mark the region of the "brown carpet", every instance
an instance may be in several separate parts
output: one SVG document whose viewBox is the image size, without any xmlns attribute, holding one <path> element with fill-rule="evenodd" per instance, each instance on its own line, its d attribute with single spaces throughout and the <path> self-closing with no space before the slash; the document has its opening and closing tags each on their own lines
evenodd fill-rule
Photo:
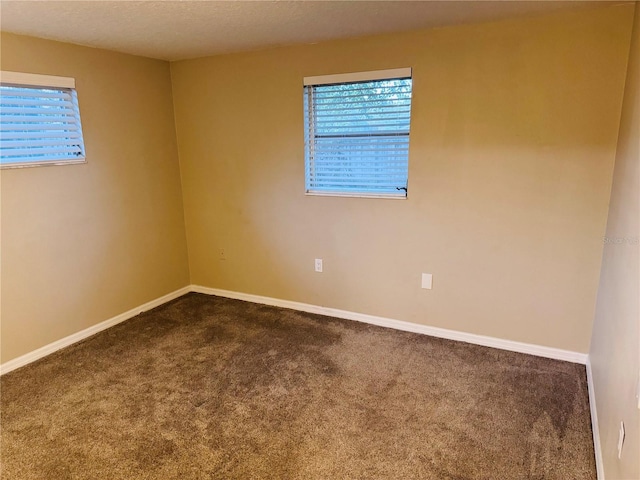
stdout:
<svg viewBox="0 0 640 480">
<path fill-rule="evenodd" d="M 1 378 L 1 479 L 16 479 L 466 479 L 596 479 L 585 374 L 583 366 L 376 327 L 365 324 L 197 294 L 189 294 Z"/>
</svg>

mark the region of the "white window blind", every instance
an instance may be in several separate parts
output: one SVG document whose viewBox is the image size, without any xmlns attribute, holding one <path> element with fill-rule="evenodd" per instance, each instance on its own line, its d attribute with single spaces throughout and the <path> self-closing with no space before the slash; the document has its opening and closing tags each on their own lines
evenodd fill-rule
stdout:
<svg viewBox="0 0 640 480">
<path fill-rule="evenodd" d="M 14 72 L 2 72 L 0 87 L 0 165 L 4 167 L 83 162 L 85 157 L 78 102 L 73 80 L 68 78 L 39 75 L 22 74 Z"/>
<path fill-rule="evenodd" d="M 310 194 L 396 197 L 405 198 L 407 194 L 409 139 L 411 110 L 412 81 L 410 69 L 397 69 L 393 70 L 305 78 L 304 96 L 306 192 Z"/>
</svg>

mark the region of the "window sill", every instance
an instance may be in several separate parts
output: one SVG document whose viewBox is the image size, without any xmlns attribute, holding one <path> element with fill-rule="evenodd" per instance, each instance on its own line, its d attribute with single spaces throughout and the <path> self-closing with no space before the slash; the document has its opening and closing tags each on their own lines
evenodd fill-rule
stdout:
<svg viewBox="0 0 640 480">
<path fill-rule="evenodd" d="M 384 194 L 373 194 L 355 193 L 321 192 L 305 192 L 305 196 L 337 197 L 362 198 L 375 198 L 379 199 L 402 200 L 406 200 L 408 196 L 404 195 Z"/>
<path fill-rule="evenodd" d="M 35 167 L 48 166 L 55 166 L 70 165 L 87 163 L 87 159 L 83 158 L 81 159 L 64 160 L 56 161 L 44 161 L 25 163 L 27 162 L 11 163 L 4 163 L 0 164 L 0 169 L 14 169 Z"/>
</svg>

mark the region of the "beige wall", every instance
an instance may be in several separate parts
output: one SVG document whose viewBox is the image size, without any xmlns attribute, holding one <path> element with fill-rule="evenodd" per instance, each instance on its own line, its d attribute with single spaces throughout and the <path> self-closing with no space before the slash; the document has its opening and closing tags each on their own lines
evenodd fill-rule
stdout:
<svg viewBox="0 0 640 480">
<path fill-rule="evenodd" d="M 59 166 L 6 170 L 1 171 L 2 269 L 2 303 L 1 307 L 2 363 L 107 319 L 188 284 L 189 280 L 179 169 L 174 128 L 169 65 L 165 62 L 3 33 L 1 39 L 1 69 L 76 77 L 88 163 L 81 165 Z"/>
<path fill-rule="evenodd" d="M 88 159 L 84 165 L 1 171 L 2 227 L 2 363 L 184 286 L 191 283 L 300 301 L 586 353 L 589 342 L 621 103 L 633 6 L 628 5 L 507 21 L 283 48 L 173 63 L 171 69 L 184 190 L 182 196 L 174 130 L 171 80 L 167 62 L 2 33 L 1 69 L 76 77 Z M 408 201 L 303 196 L 302 76 L 401 67 L 414 68 L 414 93 Z M 434 290 L 420 290 L 420 272 L 434 273 Z M 324 258 L 325 273 L 312 272 L 315 257 Z M 183 224 L 183 197 L 190 257 L 188 261 Z"/>
<path fill-rule="evenodd" d="M 639 273 L 640 261 L 638 240 L 640 233 L 640 6 L 636 6 L 633 38 L 629 63 L 606 234 L 609 243 L 605 244 L 596 312 L 590 354 L 604 466 L 607 480 L 640 479 L 640 413 L 636 397 L 640 372 L 640 344 Z M 617 460 L 617 444 L 620 421 L 624 421 L 626 429 L 626 439 L 622 458 Z"/>
<path fill-rule="evenodd" d="M 395 318 L 412 322 L 587 353 L 589 345 L 624 82 L 633 7 L 628 5 L 555 14 L 541 17 L 275 49 L 177 62 L 171 65 L 192 283 Z M 302 78 L 306 76 L 381 69 L 412 66 L 414 82 L 408 201 L 304 196 Z M 420 272 L 434 273 L 433 291 L 420 290 Z M 313 273 L 315 257 L 324 259 L 324 274 Z"/>
</svg>

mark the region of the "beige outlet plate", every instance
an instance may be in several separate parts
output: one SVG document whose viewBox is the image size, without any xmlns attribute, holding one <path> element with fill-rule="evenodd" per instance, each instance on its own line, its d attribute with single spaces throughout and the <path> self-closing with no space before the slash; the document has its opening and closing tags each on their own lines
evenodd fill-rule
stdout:
<svg viewBox="0 0 640 480">
<path fill-rule="evenodd" d="M 625 431 L 624 422 L 620 421 L 620 426 L 618 444 L 618 459 L 620 459 L 621 458 L 624 444 L 625 435 Z"/>
</svg>

